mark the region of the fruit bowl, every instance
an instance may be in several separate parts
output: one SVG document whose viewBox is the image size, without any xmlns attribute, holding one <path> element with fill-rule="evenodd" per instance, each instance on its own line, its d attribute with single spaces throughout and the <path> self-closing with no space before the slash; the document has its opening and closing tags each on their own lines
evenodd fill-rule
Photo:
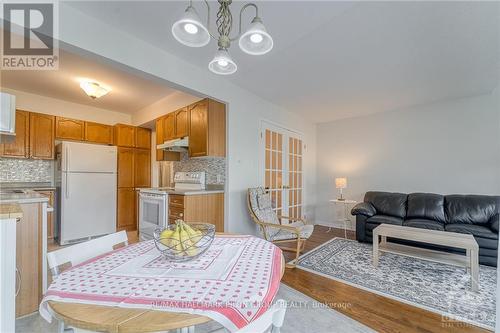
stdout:
<svg viewBox="0 0 500 333">
<path fill-rule="evenodd" d="M 200 256 L 209 248 L 213 241 L 215 234 L 215 227 L 213 224 L 201 223 L 193 223 L 188 224 L 181 220 L 177 220 L 175 224 L 171 224 L 163 229 L 158 229 L 154 232 L 153 237 L 155 245 L 165 258 L 171 261 L 179 262 L 192 260 Z"/>
</svg>

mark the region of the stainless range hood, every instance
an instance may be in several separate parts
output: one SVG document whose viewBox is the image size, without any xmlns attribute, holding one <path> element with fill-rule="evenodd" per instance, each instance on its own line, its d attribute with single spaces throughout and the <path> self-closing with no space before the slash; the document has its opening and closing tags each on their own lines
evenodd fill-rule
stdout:
<svg viewBox="0 0 500 333">
<path fill-rule="evenodd" d="M 0 92 L 0 142 L 5 143 L 12 142 L 15 138 L 16 133 L 15 132 L 16 108 L 15 97 L 16 96 L 2 92 Z"/>
<path fill-rule="evenodd" d="M 180 152 L 184 152 L 188 151 L 189 143 L 189 137 L 183 137 L 183 138 L 166 141 L 163 144 L 157 145 L 157 149 L 166 150 L 164 151 Z"/>
</svg>

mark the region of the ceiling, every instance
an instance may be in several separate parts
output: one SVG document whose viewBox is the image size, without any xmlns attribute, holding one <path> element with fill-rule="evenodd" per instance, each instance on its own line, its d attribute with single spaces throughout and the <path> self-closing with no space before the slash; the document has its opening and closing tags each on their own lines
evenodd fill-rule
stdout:
<svg viewBox="0 0 500 333">
<path fill-rule="evenodd" d="M 260 1 L 261 16 L 274 39 L 275 48 L 265 56 L 250 56 L 241 52 L 235 43 L 229 50 L 239 67 L 238 72 L 226 78 L 242 87 L 274 103 L 307 117 L 316 123 L 396 109 L 443 100 L 490 92 L 498 85 L 500 68 L 500 2 L 372 2 L 302 1 Z M 175 41 L 170 32 L 171 25 L 185 8 L 187 1 L 117 1 L 101 2 L 84 1 L 70 3 L 74 7 L 207 70 L 207 75 L 214 75 L 206 68 L 216 49 L 215 40 L 203 48 L 195 49 L 184 46 Z M 235 22 L 243 2 L 235 1 L 232 6 Z M 194 3 L 200 14 L 205 13 L 204 3 Z M 245 24 L 251 20 L 252 10 L 244 15 Z M 212 8 L 212 23 L 217 11 Z"/>
<path fill-rule="evenodd" d="M 123 113 L 131 114 L 177 91 L 166 84 L 159 81 L 132 74 L 116 68 L 108 62 L 104 62 L 95 56 L 87 57 L 60 50 L 59 57 L 59 70 L 55 71 L 1 71 L 1 86 L 12 89 L 68 101 Z M 95 100 L 87 96 L 79 86 L 81 79 L 89 79 L 112 89 L 108 94 Z"/>
</svg>

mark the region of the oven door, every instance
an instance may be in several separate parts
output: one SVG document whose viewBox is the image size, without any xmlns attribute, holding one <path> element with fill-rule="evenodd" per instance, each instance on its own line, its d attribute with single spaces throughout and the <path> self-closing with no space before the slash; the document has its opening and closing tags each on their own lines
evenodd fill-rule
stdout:
<svg viewBox="0 0 500 333">
<path fill-rule="evenodd" d="M 139 229 L 140 233 L 147 237 L 151 238 L 155 230 L 159 228 L 164 228 L 167 224 L 167 194 L 154 194 L 139 192 Z"/>
</svg>

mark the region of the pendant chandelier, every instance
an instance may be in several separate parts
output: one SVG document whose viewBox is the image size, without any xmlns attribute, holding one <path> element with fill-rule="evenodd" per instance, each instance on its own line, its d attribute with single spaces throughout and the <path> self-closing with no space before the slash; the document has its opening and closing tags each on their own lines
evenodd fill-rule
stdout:
<svg viewBox="0 0 500 333">
<path fill-rule="evenodd" d="M 260 17 L 257 5 L 250 3 L 245 4 L 240 10 L 239 19 L 239 30 L 237 35 L 233 37 L 230 36 L 232 28 L 233 22 L 232 14 L 230 8 L 232 0 L 218 0 L 219 8 L 217 15 L 216 22 L 218 37 L 216 37 L 209 31 L 210 23 L 210 6 L 206 0 L 204 1 L 207 7 L 207 22 L 206 27 L 201 21 L 196 9 L 194 8 L 191 0 L 183 15 L 172 26 L 172 33 L 175 39 L 186 46 L 195 47 L 202 47 L 208 44 L 211 38 L 218 41 L 218 49 L 213 59 L 209 62 L 208 66 L 209 70 L 217 74 L 228 75 L 236 72 L 237 66 L 228 51 L 232 42 L 237 40 L 241 50 L 250 55 L 262 55 L 268 53 L 273 47 L 273 42 L 272 38 L 266 30 Z M 255 16 L 246 30 L 242 33 L 242 14 L 249 7 L 255 8 Z"/>
</svg>

